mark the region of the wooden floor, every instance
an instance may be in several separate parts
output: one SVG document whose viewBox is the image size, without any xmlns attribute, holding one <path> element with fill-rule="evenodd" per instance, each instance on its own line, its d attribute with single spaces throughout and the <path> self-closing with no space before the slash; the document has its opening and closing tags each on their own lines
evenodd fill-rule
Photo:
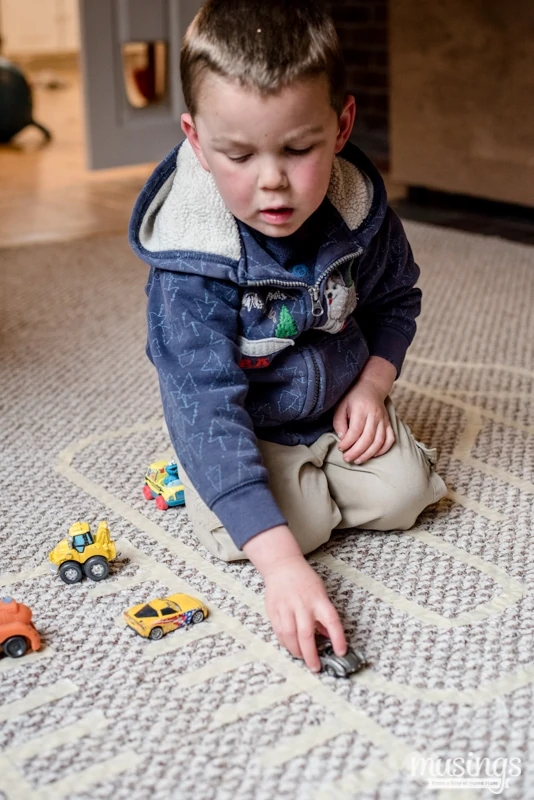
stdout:
<svg viewBox="0 0 534 800">
<path fill-rule="evenodd" d="M 28 128 L 16 137 L 16 144 L 0 145 L 0 246 L 12 246 L 27 243 L 56 241 L 95 235 L 104 232 L 126 232 L 132 206 L 153 165 L 148 165 L 92 172 L 86 169 L 80 72 L 72 62 L 67 65 L 52 63 L 49 68 L 42 61 L 32 68 L 31 62 L 24 64 L 26 75 L 38 80 L 52 74 L 66 83 L 65 88 L 48 89 L 38 85 L 34 87 L 34 118 L 51 130 L 53 139 L 49 144 L 41 146 L 42 136 L 35 128 Z"/>
<path fill-rule="evenodd" d="M 86 168 L 82 100 L 81 76 L 74 59 L 64 60 L 26 59 L 18 62 L 34 85 L 34 118 L 50 130 L 53 138 L 49 144 L 42 146 L 42 135 L 34 128 L 28 128 L 16 137 L 15 144 L 0 145 L 0 246 L 13 246 L 29 243 L 58 241 L 95 235 L 105 232 L 126 232 L 131 210 L 137 196 L 154 164 L 91 172 Z M 46 74 L 57 77 L 65 86 L 57 89 L 44 88 L 41 84 Z M 405 189 L 386 180 L 390 199 L 403 195 Z"/>
</svg>

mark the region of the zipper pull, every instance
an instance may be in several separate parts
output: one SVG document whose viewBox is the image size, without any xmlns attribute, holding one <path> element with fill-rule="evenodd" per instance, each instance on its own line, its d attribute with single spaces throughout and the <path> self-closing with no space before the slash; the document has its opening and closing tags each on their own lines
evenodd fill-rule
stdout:
<svg viewBox="0 0 534 800">
<path fill-rule="evenodd" d="M 313 305 L 312 306 L 312 316 L 317 317 L 322 316 L 323 312 L 323 308 L 319 298 L 319 288 L 315 287 L 309 287 L 308 290 L 311 296 Z"/>
</svg>

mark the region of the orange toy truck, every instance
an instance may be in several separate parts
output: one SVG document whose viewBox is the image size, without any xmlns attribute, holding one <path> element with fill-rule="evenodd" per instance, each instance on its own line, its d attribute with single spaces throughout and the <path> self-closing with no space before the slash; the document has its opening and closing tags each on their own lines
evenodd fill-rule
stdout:
<svg viewBox="0 0 534 800">
<path fill-rule="evenodd" d="M 34 651 L 40 650 L 40 637 L 32 622 L 32 613 L 29 607 L 9 597 L 0 598 L 0 649 L 9 657 L 18 658 L 24 655 L 29 648 Z"/>
</svg>

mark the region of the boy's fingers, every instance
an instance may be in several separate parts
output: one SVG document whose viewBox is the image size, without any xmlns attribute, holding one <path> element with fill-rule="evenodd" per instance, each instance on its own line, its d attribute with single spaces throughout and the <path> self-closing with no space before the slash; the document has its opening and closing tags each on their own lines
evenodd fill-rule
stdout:
<svg viewBox="0 0 534 800">
<path fill-rule="evenodd" d="M 308 668 L 313 672 L 320 672 L 321 665 L 317 651 L 315 636 L 315 626 L 307 619 L 299 629 L 299 643 L 302 656 Z"/>
<path fill-rule="evenodd" d="M 284 619 L 279 619 L 273 626 L 275 633 L 281 645 L 287 649 L 295 658 L 303 658 L 300 648 L 295 617 L 291 614 Z"/>
<path fill-rule="evenodd" d="M 335 413 L 333 419 L 333 426 L 334 430 L 339 438 L 342 439 L 345 435 L 348 429 L 347 413 L 347 409 L 345 405 L 338 407 Z"/>
<path fill-rule="evenodd" d="M 376 440 L 376 433 L 377 429 L 375 420 L 368 416 L 364 429 L 351 448 L 344 452 L 344 460 L 348 462 L 352 462 L 361 457 Z M 383 445 L 381 441 L 380 446 Z"/>
<path fill-rule="evenodd" d="M 377 455 L 385 443 L 386 439 L 386 433 L 382 422 L 380 422 L 378 426 L 373 440 L 369 447 L 354 459 L 354 464 L 360 465 Z"/>
<path fill-rule="evenodd" d="M 334 606 L 330 603 L 329 608 L 326 612 L 320 615 L 320 621 L 326 630 L 326 634 L 332 643 L 335 653 L 340 656 L 345 655 L 347 651 L 347 646 L 346 639 L 342 624 L 338 614 Z"/>
<path fill-rule="evenodd" d="M 366 426 L 366 420 L 365 416 L 357 415 L 354 414 L 350 419 L 348 429 L 338 446 L 341 451 L 345 451 L 354 445 L 362 435 Z"/>
<path fill-rule="evenodd" d="M 380 451 L 375 455 L 379 456 L 383 455 L 390 450 L 395 442 L 395 435 L 392 428 L 389 425 L 386 430 L 386 439 Z"/>
</svg>

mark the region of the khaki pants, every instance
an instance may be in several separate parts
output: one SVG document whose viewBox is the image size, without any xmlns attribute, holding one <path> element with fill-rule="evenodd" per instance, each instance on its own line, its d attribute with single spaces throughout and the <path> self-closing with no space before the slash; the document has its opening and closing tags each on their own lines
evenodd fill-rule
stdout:
<svg viewBox="0 0 534 800">
<path fill-rule="evenodd" d="M 311 445 L 284 446 L 262 440 L 258 442 L 269 477 L 269 486 L 292 532 L 304 554 L 310 553 L 328 540 L 333 529 L 361 528 L 381 531 L 410 529 L 423 509 L 444 497 L 447 491 L 445 484 L 433 468 L 436 453 L 416 441 L 407 425 L 398 419 L 390 399 L 386 403 L 395 436 L 395 443 L 388 452 L 361 465 L 347 464 L 338 448 L 338 437 L 333 433 L 326 433 Z M 245 559 L 245 554 L 237 548 L 217 517 L 202 501 L 180 464 L 179 470 L 185 489 L 186 510 L 199 540 L 212 554 L 225 561 Z"/>
</svg>

